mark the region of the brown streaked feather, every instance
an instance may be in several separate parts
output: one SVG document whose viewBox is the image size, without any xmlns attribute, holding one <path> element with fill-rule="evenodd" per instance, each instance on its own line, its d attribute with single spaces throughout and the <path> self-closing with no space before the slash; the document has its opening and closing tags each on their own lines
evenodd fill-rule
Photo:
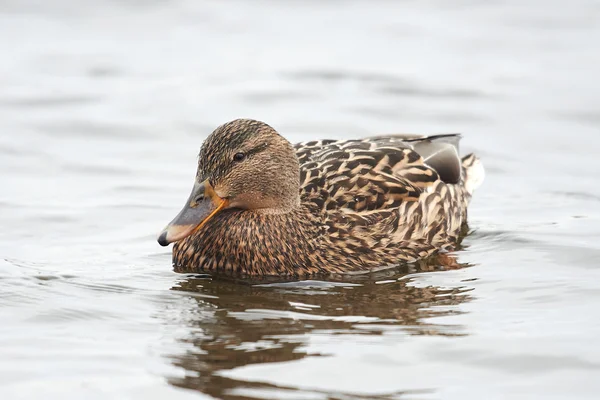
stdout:
<svg viewBox="0 0 600 400">
<path fill-rule="evenodd" d="M 405 246 L 409 242 L 418 247 L 418 242 L 424 240 L 435 248 L 453 238 L 465 220 L 467 196 L 455 187 L 461 178 L 461 163 L 457 150 L 460 134 L 445 134 L 432 136 L 403 135 L 383 136 L 359 140 L 311 142 L 307 144 L 299 143 L 295 147 L 302 160 L 301 169 L 301 194 L 303 201 L 312 203 L 326 211 L 325 221 L 332 233 L 332 241 L 343 242 L 345 247 L 357 253 L 368 253 L 367 249 L 391 246 Z M 354 237 L 366 237 L 363 243 L 348 239 Z"/>
<path fill-rule="evenodd" d="M 377 136 L 365 140 L 398 147 L 398 146 L 411 148 L 423 158 L 423 162 L 433 168 L 444 182 L 451 183 L 458 183 L 460 179 L 461 167 L 461 161 L 458 154 L 461 135 L 457 133 L 452 133 L 448 134 L 423 135 L 409 134 L 400 134 L 384 136 Z"/>
</svg>

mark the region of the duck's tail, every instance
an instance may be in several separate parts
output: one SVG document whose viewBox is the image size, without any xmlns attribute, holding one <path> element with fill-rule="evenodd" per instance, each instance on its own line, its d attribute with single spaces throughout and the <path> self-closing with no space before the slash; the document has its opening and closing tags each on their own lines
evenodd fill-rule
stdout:
<svg viewBox="0 0 600 400">
<path fill-rule="evenodd" d="M 462 166 L 464 170 L 465 174 L 464 181 L 464 186 L 469 195 L 472 195 L 475 189 L 477 189 L 482 183 L 485 177 L 485 171 L 483 165 L 478 157 L 472 153 L 462 158 Z"/>
</svg>

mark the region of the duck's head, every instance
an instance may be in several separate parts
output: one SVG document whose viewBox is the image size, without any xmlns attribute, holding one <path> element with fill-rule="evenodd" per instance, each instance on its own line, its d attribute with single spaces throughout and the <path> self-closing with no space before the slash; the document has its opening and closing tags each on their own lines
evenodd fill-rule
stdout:
<svg viewBox="0 0 600 400">
<path fill-rule="evenodd" d="M 183 239 L 198 230 L 209 220 L 224 210 L 232 208 L 250 210 L 263 213 L 286 213 L 299 205 L 299 163 L 292 145 L 274 129 L 263 122 L 247 119 L 238 119 L 220 126 L 207 137 L 200 151 L 197 173 L 192 191 L 182 210 L 159 235 L 158 242 L 164 246 Z"/>
</svg>

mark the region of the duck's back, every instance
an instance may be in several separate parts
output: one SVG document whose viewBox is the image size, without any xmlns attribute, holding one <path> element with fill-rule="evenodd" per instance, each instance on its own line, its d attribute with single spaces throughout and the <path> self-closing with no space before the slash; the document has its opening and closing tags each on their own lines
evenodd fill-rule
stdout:
<svg viewBox="0 0 600 400">
<path fill-rule="evenodd" d="M 459 237 L 462 225 L 466 222 L 467 207 L 473 191 L 483 180 L 483 166 L 473 154 L 460 159 L 458 151 L 459 133 L 427 136 L 407 135 L 379 136 L 360 140 L 328 140 L 300 143 L 295 146 L 301 169 L 300 183 L 302 201 L 313 205 L 326 225 L 328 238 L 332 245 L 342 249 L 343 255 L 360 260 L 364 267 L 411 260 L 429 255 L 437 249 L 453 245 Z"/>
</svg>

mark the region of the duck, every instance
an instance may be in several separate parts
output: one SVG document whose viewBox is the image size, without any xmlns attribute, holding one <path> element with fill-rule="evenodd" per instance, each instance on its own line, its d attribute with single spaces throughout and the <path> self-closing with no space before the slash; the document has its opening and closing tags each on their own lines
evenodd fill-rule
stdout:
<svg viewBox="0 0 600 400">
<path fill-rule="evenodd" d="M 452 251 L 462 238 L 467 221 L 467 209 L 474 191 L 483 182 L 484 170 L 480 159 L 473 154 L 458 156 L 460 134 L 438 134 L 432 135 L 398 134 L 343 140 L 316 140 L 293 145 L 268 124 L 252 119 L 236 119 L 217 127 L 205 140 L 200 149 L 197 170 L 192 190 L 181 211 L 159 234 L 158 243 L 163 246 L 173 243 L 172 262 L 175 271 L 241 278 L 270 277 L 285 279 L 307 278 L 333 274 L 358 274 L 416 262 L 436 254 Z"/>
</svg>

